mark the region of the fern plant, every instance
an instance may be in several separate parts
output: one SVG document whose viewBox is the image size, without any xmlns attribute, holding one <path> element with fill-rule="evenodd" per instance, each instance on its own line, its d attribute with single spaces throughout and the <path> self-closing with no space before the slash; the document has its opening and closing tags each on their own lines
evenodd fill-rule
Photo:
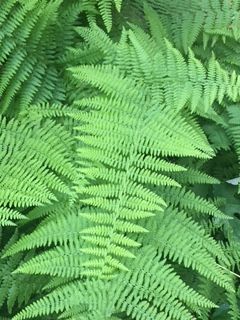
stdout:
<svg viewBox="0 0 240 320">
<path fill-rule="evenodd" d="M 238 17 L 239 1 L 216 0 L 188 1 L 131 1 L 27 0 L 3 0 L 0 5 L 0 71 L 0 108 L 2 115 L 0 125 L 1 154 L 0 167 L 0 222 L 2 233 L 0 269 L 0 318 L 18 320 L 32 318 L 39 319 L 184 320 L 238 320 L 240 315 L 239 302 L 239 197 L 237 187 L 230 184 L 233 178 L 239 177 L 240 142 L 239 137 L 239 96 L 240 88 L 239 65 L 237 57 L 239 44 Z"/>
</svg>

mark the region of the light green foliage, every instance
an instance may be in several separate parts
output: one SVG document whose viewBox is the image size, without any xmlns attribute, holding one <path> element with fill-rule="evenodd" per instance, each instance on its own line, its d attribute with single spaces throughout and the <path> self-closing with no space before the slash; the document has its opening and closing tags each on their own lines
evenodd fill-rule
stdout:
<svg viewBox="0 0 240 320">
<path fill-rule="evenodd" d="M 61 310 L 77 307 L 80 300 L 89 313 L 101 314 L 109 319 L 112 315 L 127 310 L 128 315 L 135 315 L 140 319 L 145 319 L 146 316 L 158 319 L 165 317 L 164 313 L 165 312 L 171 314 L 172 319 L 191 319 L 191 315 L 184 306 L 184 304 L 195 304 L 204 307 L 213 307 L 214 304 L 186 286 L 182 280 L 174 274 L 174 270 L 168 265 L 166 265 L 164 260 L 160 261 L 161 257 L 157 255 L 155 250 L 149 246 L 144 247 L 146 248 L 138 251 L 138 255 L 131 267 L 131 271 L 126 274 L 122 273 L 116 278 L 106 283 L 99 280 L 88 281 L 84 284 L 80 281 L 76 281 L 63 287 L 61 291 L 57 289 L 47 296 L 21 313 L 15 319 L 22 319 L 40 314 L 48 315 L 52 307 Z M 159 314 L 157 310 L 160 304 L 165 311 Z M 73 292 L 73 296 L 69 296 L 69 292 Z M 78 307 L 81 310 L 83 306 Z"/>
<path fill-rule="evenodd" d="M 78 320 L 237 320 L 240 316 L 239 304 L 240 240 L 239 232 L 240 204 L 237 188 L 225 182 L 239 176 L 240 146 L 239 0 L 168 1 L 112 0 L 1 0 L 0 5 L 0 225 L 2 233 L 0 267 L 0 319 Z"/>
<path fill-rule="evenodd" d="M 180 48 L 187 51 L 197 39 L 200 34 L 203 38 L 204 46 L 206 46 L 209 40 L 213 45 L 221 36 L 224 40 L 227 36 L 233 38 L 238 41 L 240 37 L 239 28 L 239 10 L 240 4 L 239 0 L 232 0 L 234 1 L 224 0 L 219 1 L 211 0 L 176 0 L 172 1 L 156 0 L 147 0 L 158 12 L 161 18 L 162 23 L 170 39 Z"/>
<path fill-rule="evenodd" d="M 1 288 L 0 297 L 0 305 L 2 309 L 4 303 L 6 303 L 9 314 L 13 313 L 13 308 L 17 305 L 19 307 L 29 302 L 30 298 L 34 295 L 38 294 L 44 285 L 47 281 L 47 278 L 39 277 L 35 277 L 23 274 L 19 276 L 13 273 L 16 268 L 22 263 L 26 261 L 34 256 L 34 251 L 29 251 L 26 255 L 20 254 L 7 258 L 1 259 L 0 268 L 0 277 L 1 281 L 0 284 Z M 19 236 L 15 232 L 1 251 L 1 255 L 5 253 L 8 248 L 16 241 Z"/>
<path fill-rule="evenodd" d="M 115 7 L 120 13 L 121 8 L 122 0 L 97 0 L 97 4 L 100 12 L 102 16 L 104 23 L 108 31 L 110 31 L 112 27 L 112 7 L 113 3 Z"/>
<path fill-rule="evenodd" d="M 18 219 L 25 218 L 21 212 L 15 211 L 24 207 L 38 206 L 56 200 L 56 192 L 70 194 L 70 190 L 66 180 L 74 180 L 75 171 L 72 162 L 71 149 L 73 144 L 73 140 L 69 134 L 64 128 L 50 120 L 40 123 L 39 121 L 31 122 L 23 120 L 13 120 L 7 121 L 6 118 L 1 118 L 1 130 L 0 139 L 2 147 L 1 153 L 0 174 L 1 178 L 0 187 L 1 185 L 0 198 L 1 210 L 0 217 L 1 225 L 5 225 L 10 223 L 9 219 Z"/>
</svg>

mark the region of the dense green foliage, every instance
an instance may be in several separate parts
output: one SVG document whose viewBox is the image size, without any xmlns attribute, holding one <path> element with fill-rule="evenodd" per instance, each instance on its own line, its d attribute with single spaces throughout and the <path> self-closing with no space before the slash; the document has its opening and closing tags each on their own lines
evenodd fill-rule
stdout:
<svg viewBox="0 0 240 320">
<path fill-rule="evenodd" d="M 27 0 L 0 0 L 0 139 L 1 143 L 0 172 L 0 226 L 1 234 L 0 283 L 0 319 L 93 320 L 240 320 L 240 206 L 239 187 L 227 181 L 240 176 L 240 0 Z"/>
</svg>

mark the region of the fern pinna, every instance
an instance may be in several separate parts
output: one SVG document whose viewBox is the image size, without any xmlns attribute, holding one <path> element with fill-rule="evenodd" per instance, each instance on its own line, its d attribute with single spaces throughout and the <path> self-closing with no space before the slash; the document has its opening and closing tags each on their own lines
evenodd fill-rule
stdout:
<svg viewBox="0 0 240 320">
<path fill-rule="evenodd" d="M 239 103 L 240 82 L 238 56 L 239 46 L 238 13 L 240 4 L 238 0 L 167 1 L 57 0 L 3 0 L 0 4 L 0 95 L 1 186 L 0 195 L 1 255 L 0 266 L 0 318 L 18 320 L 32 318 L 38 319 L 99 320 L 178 320 L 236 320 L 240 318 L 239 301 L 239 219 L 240 209 L 238 187 L 231 184 L 239 175 L 240 144 L 239 127 L 240 120 Z"/>
</svg>

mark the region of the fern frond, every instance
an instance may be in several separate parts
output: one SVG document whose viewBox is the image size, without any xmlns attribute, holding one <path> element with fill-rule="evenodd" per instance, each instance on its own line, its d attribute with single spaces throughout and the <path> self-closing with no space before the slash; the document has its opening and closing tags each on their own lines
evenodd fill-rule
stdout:
<svg viewBox="0 0 240 320">
<path fill-rule="evenodd" d="M 81 221 L 74 209 L 72 214 L 62 214 L 59 216 L 57 222 L 55 219 L 51 219 L 47 222 L 37 228 L 33 233 L 22 238 L 16 243 L 7 251 L 7 255 L 12 255 L 20 251 L 29 249 L 53 244 L 58 245 L 56 244 L 72 243 L 80 237 L 79 233 L 82 226 Z"/>
<path fill-rule="evenodd" d="M 120 12 L 121 8 L 122 0 L 97 0 L 98 5 L 100 13 L 101 13 L 103 20 L 108 32 L 110 32 L 110 31 L 112 27 L 112 4 L 113 2 L 115 6 L 118 11 Z"/>
<path fill-rule="evenodd" d="M 186 170 L 187 171 L 172 173 L 171 175 L 175 180 L 181 184 L 185 184 L 183 185 L 189 184 L 193 184 L 191 185 L 198 184 L 219 184 L 220 182 L 219 180 L 213 177 L 212 177 L 205 173 L 199 170 L 192 168 L 190 168 Z"/>
<path fill-rule="evenodd" d="M 36 292 L 40 291 L 46 280 L 42 277 L 37 278 L 33 276 L 25 275 L 14 275 L 13 272 L 16 268 L 24 262 L 33 257 L 34 253 L 32 252 L 28 252 L 27 255 L 23 255 L 22 253 L 18 254 L 13 257 L 2 259 L 0 261 L 0 288 L 1 286 L 0 295 L 0 303 L 1 309 L 5 302 L 9 313 L 12 314 L 13 308 L 19 307 L 25 304 L 30 301 L 30 299 Z M 15 233 L 3 248 L 1 252 L 1 255 L 16 241 L 18 237 L 17 233 Z"/>
<path fill-rule="evenodd" d="M 10 209 L 8 208 L 0 207 L 0 225 L 3 226 L 12 226 L 16 224 L 11 220 L 22 219 L 26 219 L 28 218 L 19 212 L 15 210 Z"/>
<path fill-rule="evenodd" d="M 172 188 L 167 187 L 160 189 L 161 194 L 164 194 L 164 198 L 166 202 L 175 206 L 180 206 L 180 208 L 188 210 L 193 210 L 197 212 L 211 215 L 221 219 L 228 219 L 230 218 L 226 215 L 219 209 L 215 206 L 213 202 L 209 201 L 206 199 L 196 195 L 193 191 L 189 190 L 188 191 L 185 187 L 179 188 Z"/>
<path fill-rule="evenodd" d="M 0 83 L 0 91 L 2 95 L 1 109 L 1 113 L 7 112 L 12 102 L 18 98 L 22 103 L 29 100 L 26 96 L 31 85 L 29 81 L 36 85 L 29 97 L 33 98 L 36 91 L 36 87 L 39 87 L 39 81 L 42 81 L 46 70 L 46 65 L 40 57 L 39 53 L 47 57 L 50 52 L 48 47 L 42 48 L 42 35 L 56 19 L 57 11 L 59 8 L 61 1 L 55 1 L 47 4 L 43 1 L 37 4 L 33 2 L 29 5 L 21 3 L 15 0 L 14 4 L 12 8 L 4 9 L 6 1 L 2 1 L 0 11 L 5 10 L 5 15 L 4 26 L 2 23 L 0 26 L 2 37 L 1 41 L 5 47 L 0 56 L 2 77 Z M 47 46 L 53 46 L 54 44 L 47 43 Z M 45 90 L 52 91 L 45 87 Z M 51 66 L 52 71 L 55 68 Z"/>
<path fill-rule="evenodd" d="M 230 319 L 233 320 L 237 320 L 240 316 L 240 309 L 239 307 L 237 295 L 233 292 L 227 292 L 227 296 L 230 307 L 228 313 L 230 315 Z M 234 280 L 235 279 L 232 279 L 232 282 L 235 287 Z"/>
<path fill-rule="evenodd" d="M 221 36 L 229 37 L 238 40 L 240 35 L 239 32 L 239 24 L 238 13 L 240 4 L 239 1 L 220 1 L 222 0 L 214 1 L 207 0 L 197 1 L 198 0 L 190 1 L 183 0 L 179 1 L 172 1 L 168 3 L 164 1 L 149 0 L 150 5 L 157 11 L 161 19 L 165 29 L 168 30 L 172 41 L 180 48 L 186 51 L 190 48 L 197 39 L 200 33 L 209 38 L 209 35 L 218 37 Z"/>
<path fill-rule="evenodd" d="M 170 107 L 181 109 L 189 102 L 193 111 L 201 109 L 203 104 L 207 112 L 214 102 L 218 101 L 221 103 L 224 97 L 228 97 L 235 102 L 238 98 L 240 82 L 239 77 L 235 72 L 230 73 L 222 68 L 214 56 L 209 61 L 207 68 L 202 65 L 201 61 L 197 60 L 192 50 L 188 49 L 188 59 L 187 63 L 181 54 L 168 40 L 164 39 L 159 43 L 153 38 L 148 36 L 144 31 L 139 28 L 134 27 L 128 32 L 128 36 L 125 40 L 125 44 L 120 42 L 118 47 L 112 43 L 107 45 L 106 38 L 103 43 L 111 58 L 110 61 L 113 59 L 115 50 L 116 57 L 115 58 L 117 65 L 121 70 L 108 66 L 104 66 L 104 70 L 100 70 L 98 65 L 95 67 L 94 74 L 99 77 L 101 72 L 102 83 L 99 89 L 103 90 L 106 94 L 112 94 L 111 87 L 116 79 L 108 77 L 119 77 L 122 71 L 127 73 L 134 87 L 139 86 L 146 92 L 146 88 L 143 88 L 143 83 L 142 79 L 145 79 L 144 83 L 149 86 L 148 92 L 152 94 L 152 101 L 155 103 L 163 103 Z M 96 77 L 90 80 L 90 71 L 88 65 L 80 68 L 75 67 L 75 76 L 82 80 L 94 85 L 99 81 Z M 97 30 L 94 26 L 93 31 L 87 29 L 81 33 L 85 35 L 89 34 L 96 39 L 97 35 Z M 124 90 L 128 94 L 128 86 L 120 87 L 120 77 L 117 81 L 119 89 Z M 104 79 L 109 81 L 104 85 L 109 91 L 104 90 L 103 85 Z M 102 50 L 103 44 L 97 44 L 97 47 Z M 106 56 L 106 63 L 109 63 L 108 53 Z M 86 71 L 88 75 L 88 81 L 86 78 Z M 197 82 L 194 80 L 197 74 Z M 118 63 L 123 63 L 124 60 L 124 66 Z M 126 77 L 125 83 L 128 82 Z M 108 69 L 112 68 L 112 72 Z M 81 75 L 77 75 L 81 71 Z"/>
<path fill-rule="evenodd" d="M 67 52 L 67 48 L 73 45 L 76 35 L 73 26 L 79 16 L 84 10 L 88 10 L 89 15 L 93 9 L 93 5 L 76 1 L 63 2 L 62 0 L 55 0 L 50 2 L 42 1 L 13 1 L 3 0 L 0 5 L 0 10 L 2 12 L 0 23 L 0 31 L 1 35 L 0 39 L 1 47 L 0 60 L 1 76 L 0 83 L 1 105 L 1 113 L 6 113 L 13 114 L 23 110 L 31 104 L 35 104 L 48 102 L 55 103 L 63 103 L 66 98 L 66 88 L 65 75 L 61 72 L 59 67 L 62 57 Z"/>
<path fill-rule="evenodd" d="M 2 117 L 0 126 L 1 130 L 0 140 L 2 145 L 0 166 L 1 170 L 0 174 L 2 187 L 0 193 L 0 202 L 2 206 L 13 205 L 16 207 L 38 205 L 51 202 L 56 199 L 53 190 L 69 194 L 69 189 L 66 185 L 64 179 L 73 179 L 74 175 L 74 168 L 71 163 L 70 149 L 73 142 L 67 131 L 60 126 L 51 121 L 47 121 L 40 126 L 40 122 L 30 122 L 12 120 L 8 122 Z M 58 177 L 55 172 L 58 172 L 63 178 Z"/>
<path fill-rule="evenodd" d="M 209 308 L 214 307 L 213 303 L 190 288 L 186 286 L 170 267 L 163 261 L 160 262 L 156 253 L 151 247 L 147 247 L 138 253 L 138 257 L 132 265 L 131 271 L 126 274 L 124 273 L 107 283 L 97 280 L 84 282 L 80 281 L 72 283 L 54 291 L 42 299 L 32 304 L 12 319 L 16 320 L 20 320 L 41 315 L 46 315 L 65 310 L 70 310 L 77 307 L 79 301 L 88 308 L 88 312 L 98 312 L 103 315 L 113 316 L 118 313 L 122 312 L 142 320 L 147 317 L 157 319 L 166 319 L 170 316 L 173 319 L 192 319 L 193 315 L 188 310 L 186 304 L 194 304 L 200 307 Z M 78 306 L 79 316 L 81 316 L 81 308 L 84 316 L 84 307 Z"/>
<path fill-rule="evenodd" d="M 135 144 L 139 146 L 139 142 L 141 135 L 141 128 L 146 125 L 141 124 L 141 116 L 137 124 L 137 117 L 131 124 L 136 127 L 132 133 L 131 128 L 127 129 L 128 123 L 122 128 L 114 124 L 114 127 L 109 124 L 114 123 L 114 114 L 110 119 L 111 114 L 104 110 L 101 113 L 97 110 L 88 114 L 82 113 L 81 118 L 86 122 L 95 121 L 93 115 L 99 113 L 97 124 L 103 127 L 109 126 L 116 138 L 111 140 L 111 143 L 106 144 L 101 141 L 104 137 L 100 131 L 99 137 L 94 138 L 93 134 L 96 136 L 95 130 L 91 133 L 92 127 L 91 125 L 79 127 L 79 130 L 88 133 L 87 137 L 81 136 L 80 139 L 87 145 L 91 145 L 89 150 L 86 146 L 82 155 L 90 163 L 95 160 L 86 156 L 94 155 L 94 149 L 91 147 L 95 147 L 98 155 L 102 154 L 103 160 L 99 157 L 98 161 L 94 161 L 100 164 L 94 168 L 90 167 L 82 168 L 81 172 L 89 179 L 97 181 L 100 179 L 104 181 L 98 186 L 87 186 L 77 190 L 78 192 L 87 196 L 87 198 L 80 201 L 89 205 L 94 206 L 102 210 L 107 211 L 105 216 L 109 215 L 109 224 L 114 226 L 94 227 L 82 232 L 93 234 L 112 239 L 119 232 L 141 232 L 145 230 L 138 227 L 131 223 L 127 222 L 131 217 L 129 209 L 136 209 L 147 212 L 142 217 L 151 215 L 156 211 L 162 211 L 161 207 L 164 203 L 162 199 L 158 197 L 142 186 L 148 184 L 178 185 L 172 180 L 163 175 L 152 172 L 144 167 L 139 169 L 135 168 L 136 159 L 141 155 L 140 151 L 149 152 L 152 156 L 152 162 L 157 169 L 159 165 L 155 155 L 157 148 L 153 151 L 151 147 L 142 147 L 142 150 L 134 150 Z M 117 165 L 114 162 L 112 168 L 102 167 L 101 164 L 106 162 L 105 158 L 107 155 L 109 146 L 115 149 L 115 152 L 125 152 L 126 159 L 122 166 L 124 170 L 119 170 Z M 114 254 L 119 255 L 118 251 L 114 245 L 106 242 L 106 247 L 98 251 L 90 248 L 87 253 L 94 255 L 106 256 Z M 123 145 L 123 140 L 118 141 L 115 139 L 124 132 L 129 137 L 125 140 L 128 144 Z M 95 76 L 91 76 L 91 81 L 97 82 L 96 71 Z M 115 211 L 115 207 L 119 208 L 117 213 L 109 213 Z M 150 139 L 152 146 L 156 141 Z M 132 95 L 135 91 L 131 90 L 130 94 Z M 77 76 L 80 76 L 77 68 Z M 121 88 L 117 93 L 119 96 Z M 124 214 L 127 208 L 128 213 Z M 100 245 L 96 241 L 95 245 Z M 131 120 L 128 116 L 127 121 Z M 99 223 L 96 219 L 95 223 Z M 128 87 L 124 85 L 124 88 Z"/>
</svg>

